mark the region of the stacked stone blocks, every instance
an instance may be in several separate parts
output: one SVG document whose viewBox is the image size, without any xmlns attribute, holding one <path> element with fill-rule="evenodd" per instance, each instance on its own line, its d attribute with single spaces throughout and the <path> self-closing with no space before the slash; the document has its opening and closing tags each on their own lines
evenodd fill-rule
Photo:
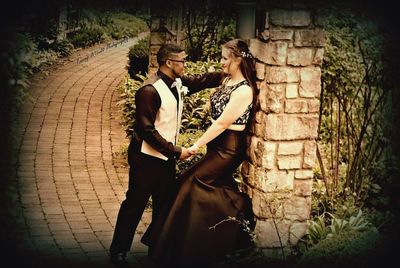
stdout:
<svg viewBox="0 0 400 268">
<path fill-rule="evenodd" d="M 256 66 L 259 89 L 259 108 L 254 119 L 248 149 L 249 161 L 244 162 L 242 166 L 242 173 L 246 190 L 253 199 L 253 209 L 257 217 L 256 233 L 258 246 L 262 248 L 277 248 L 297 244 L 300 238 L 306 234 L 311 210 L 311 198 L 313 170 L 316 164 L 316 141 L 318 128 L 321 85 L 321 69 L 325 39 L 323 31 L 313 24 L 313 12 L 306 10 L 280 9 L 271 9 L 266 12 L 265 29 L 259 33 L 258 38 L 249 40 L 250 50 L 257 60 Z"/>
</svg>

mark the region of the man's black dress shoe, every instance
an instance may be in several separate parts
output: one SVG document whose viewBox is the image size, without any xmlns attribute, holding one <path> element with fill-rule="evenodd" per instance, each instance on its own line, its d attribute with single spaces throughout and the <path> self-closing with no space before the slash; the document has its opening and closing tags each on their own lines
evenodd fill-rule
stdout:
<svg viewBox="0 0 400 268">
<path fill-rule="evenodd" d="M 118 267 L 128 268 L 129 266 L 129 264 L 126 259 L 126 253 L 111 253 L 110 255 L 110 259 L 112 263 Z"/>
</svg>

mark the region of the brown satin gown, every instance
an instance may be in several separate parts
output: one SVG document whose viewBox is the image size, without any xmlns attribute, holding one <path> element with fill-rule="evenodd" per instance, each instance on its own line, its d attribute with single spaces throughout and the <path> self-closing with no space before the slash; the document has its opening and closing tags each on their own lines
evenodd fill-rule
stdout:
<svg viewBox="0 0 400 268">
<path fill-rule="evenodd" d="M 234 251 L 251 247 L 252 243 L 249 233 L 243 230 L 243 226 L 238 221 L 248 220 L 250 230 L 254 230 L 255 224 L 251 201 L 247 194 L 240 192 L 234 179 L 233 174 L 246 157 L 246 131 L 226 130 L 207 145 L 207 152 L 200 160 L 185 171 L 181 173 L 171 194 L 169 199 L 157 220 L 151 224 L 142 238 L 142 242 L 149 246 L 149 256 L 157 262 L 172 267 L 184 266 L 191 267 L 195 264 L 204 266 L 222 259 L 225 255 Z M 230 87 L 224 85 L 211 97 L 212 111 L 212 117 L 217 117 L 223 110 L 229 100 L 230 94 L 237 88 L 244 82 Z M 242 123 L 247 123 L 249 112 L 246 117 L 238 119 Z M 230 216 L 238 220 L 229 220 Z"/>
<path fill-rule="evenodd" d="M 177 184 L 177 192 L 172 195 L 171 203 L 164 208 L 163 215 L 146 231 L 142 241 L 149 246 L 149 256 L 160 263 L 181 266 L 188 266 L 192 264 L 208 263 L 218 261 L 226 254 L 239 249 L 250 247 L 252 243 L 248 232 L 243 231 L 243 226 L 233 220 L 227 220 L 229 216 L 250 221 L 250 228 L 254 230 L 254 224 L 251 201 L 247 195 L 239 191 L 232 175 L 243 160 L 245 153 L 245 137 L 244 132 L 227 130 L 208 145 L 206 155 L 199 161 L 181 175 Z"/>
</svg>

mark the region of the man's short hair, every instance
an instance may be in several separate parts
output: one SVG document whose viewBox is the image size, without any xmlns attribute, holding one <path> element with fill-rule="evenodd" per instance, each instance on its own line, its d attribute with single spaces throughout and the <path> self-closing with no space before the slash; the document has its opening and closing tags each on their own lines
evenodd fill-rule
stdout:
<svg viewBox="0 0 400 268">
<path fill-rule="evenodd" d="M 185 50 L 183 49 L 179 46 L 175 44 L 163 44 L 160 48 L 157 54 L 157 61 L 160 67 L 162 65 L 166 62 L 167 59 L 171 58 L 172 54 L 176 54 L 180 53 Z"/>
</svg>

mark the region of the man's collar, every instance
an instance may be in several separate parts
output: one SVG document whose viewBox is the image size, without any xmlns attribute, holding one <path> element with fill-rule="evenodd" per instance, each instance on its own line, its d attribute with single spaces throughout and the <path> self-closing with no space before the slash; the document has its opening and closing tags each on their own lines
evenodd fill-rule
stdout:
<svg viewBox="0 0 400 268">
<path fill-rule="evenodd" d="M 157 74 L 165 83 L 170 89 L 172 85 L 173 83 L 175 81 L 168 76 L 159 70 L 158 69 Z"/>
</svg>

